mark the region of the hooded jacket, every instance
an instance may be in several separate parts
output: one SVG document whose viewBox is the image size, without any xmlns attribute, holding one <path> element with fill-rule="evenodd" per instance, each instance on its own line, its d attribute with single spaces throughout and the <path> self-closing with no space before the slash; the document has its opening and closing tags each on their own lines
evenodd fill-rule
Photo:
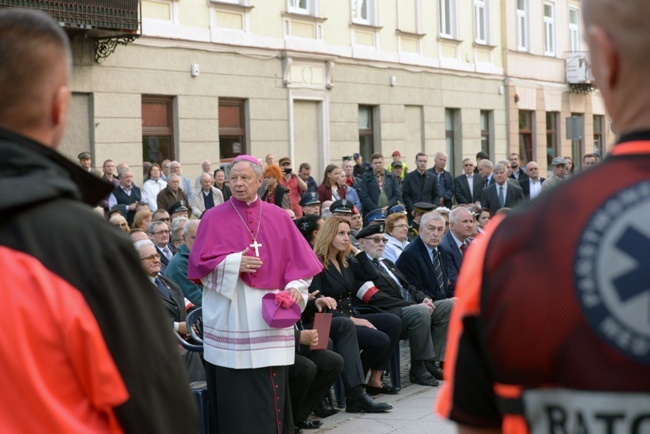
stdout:
<svg viewBox="0 0 650 434">
<path fill-rule="evenodd" d="M 113 409 L 123 432 L 152 433 L 198 432 L 197 412 L 188 385 L 188 379 L 174 343 L 173 335 L 156 294 L 141 267 L 139 258 L 128 237 L 111 227 L 91 209 L 113 189 L 113 185 L 90 174 L 55 151 L 29 139 L 0 128 L 0 218 L 0 246 L 22 253 L 38 262 L 52 275 L 80 293 L 97 323 L 110 354 L 128 393 L 128 400 Z M 0 288 L 22 292 L 33 304 L 42 302 L 29 287 Z M 2 328 L 9 330 L 16 326 L 29 328 L 28 320 L 37 322 L 40 318 L 28 318 L 25 324 L 9 324 Z M 98 360 L 85 360 L 91 367 L 98 364 Z M 31 361 L 25 359 L 26 373 Z M 29 357 L 19 352 L 18 357 Z"/>
</svg>

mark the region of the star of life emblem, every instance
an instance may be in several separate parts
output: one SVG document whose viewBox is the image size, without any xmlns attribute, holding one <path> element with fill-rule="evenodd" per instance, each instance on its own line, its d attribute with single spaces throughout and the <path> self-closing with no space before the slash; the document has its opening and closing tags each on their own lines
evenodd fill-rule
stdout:
<svg viewBox="0 0 650 434">
<path fill-rule="evenodd" d="M 650 181 L 644 181 L 624 189 L 611 196 L 590 218 L 578 242 L 574 264 L 575 291 L 586 319 L 595 332 L 609 344 L 628 357 L 645 364 L 650 364 L 650 223 Z"/>
</svg>

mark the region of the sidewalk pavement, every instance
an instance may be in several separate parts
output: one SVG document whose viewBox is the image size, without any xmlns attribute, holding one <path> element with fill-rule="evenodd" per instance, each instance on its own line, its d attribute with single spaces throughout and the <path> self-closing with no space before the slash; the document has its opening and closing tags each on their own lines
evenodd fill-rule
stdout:
<svg viewBox="0 0 650 434">
<path fill-rule="evenodd" d="M 442 419 L 433 413 L 433 405 L 440 388 L 410 384 L 406 383 L 398 395 L 380 395 L 375 398 L 378 402 L 386 402 L 393 405 L 393 410 L 385 413 L 373 414 L 360 413 L 356 414 L 347 413 L 342 408 L 339 413 L 322 420 L 323 426 L 317 430 L 303 430 L 304 434 L 316 433 L 338 434 L 360 434 L 371 433 L 375 434 L 394 433 L 404 433 L 415 434 L 419 433 L 456 434 L 457 430 L 455 424 Z"/>
</svg>

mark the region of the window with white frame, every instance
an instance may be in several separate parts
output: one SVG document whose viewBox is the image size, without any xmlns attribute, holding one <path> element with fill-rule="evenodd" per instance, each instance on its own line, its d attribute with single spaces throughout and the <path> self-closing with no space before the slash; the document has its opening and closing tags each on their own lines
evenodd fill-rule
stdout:
<svg viewBox="0 0 650 434">
<path fill-rule="evenodd" d="M 545 55 L 550 55 L 554 56 L 556 54 L 555 27 L 555 4 L 551 2 L 544 2 L 544 19 L 545 51 Z"/>
<path fill-rule="evenodd" d="M 580 17 L 579 10 L 574 8 L 569 8 L 569 47 L 571 52 L 578 52 L 581 50 L 580 27 Z"/>
<path fill-rule="evenodd" d="M 529 51 L 530 47 L 529 33 L 529 0 L 517 0 L 516 18 L 517 26 L 517 49 L 523 51 Z"/>
<path fill-rule="evenodd" d="M 475 42 L 483 44 L 489 44 L 490 42 L 489 10 L 489 0 L 474 0 L 475 22 Z"/>
<path fill-rule="evenodd" d="M 376 16 L 377 4 L 377 0 L 352 0 L 352 21 L 355 23 L 371 25 L 375 25 L 377 23 Z"/>
<path fill-rule="evenodd" d="M 309 15 L 313 15 L 313 4 L 312 4 L 314 0 L 289 0 L 289 6 L 288 8 L 289 12 L 302 14 Z"/>
<path fill-rule="evenodd" d="M 457 0 L 440 0 L 440 32 L 441 36 L 452 38 L 457 38 L 458 34 L 457 29 Z"/>
</svg>

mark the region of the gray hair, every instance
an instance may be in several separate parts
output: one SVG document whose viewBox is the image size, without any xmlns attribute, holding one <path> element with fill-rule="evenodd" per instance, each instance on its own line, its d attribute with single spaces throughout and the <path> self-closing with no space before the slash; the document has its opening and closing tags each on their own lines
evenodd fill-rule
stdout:
<svg viewBox="0 0 650 434">
<path fill-rule="evenodd" d="M 186 217 L 177 217 L 172 220 L 171 225 L 171 231 L 174 232 L 178 229 L 182 227 L 182 225 L 186 223 L 189 219 Z"/>
<path fill-rule="evenodd" d="M 507 170 L 505 165 L 500 163 L 496 163 L 498 164 L 494 165 L 493 171 L 495 172 L 500 171 L 505 171 Z"/>
<path fill-rule="evenodd" d="M 426 226 L 429 221 L 432 220 L 436 220 L 441 221 L 445 224 L 446 224 L 446 220 L 445 219 L 441 214 L 436 211 L 430 211 L 422 216 L 422 218 L 420 222 L 420 226 Z"/>
<path fill-rule="evenodd" d="M 478 163 L 480 168 L 487 167 L 493 168 L 493 164 L 490 160 L 486 159 L 483 159 Z"/>
<path fill-rule="evenodd" d="M 253 169 L 256 174 L 258 178 L 263 176 L 263 171 L 262 166 L 252 162 L 252 161 L 242 159 L 238 160 L 235 159 L 232 163 L 230 163 L 228 167 L 229 171 L 237 164 L 242 163 L 248 163 L 252 169 Z"/>
<path fill-rule="evenodd" d="M 181 176 L 177 174 L 173 173 L 168 176 L 168 180 L 177 179 L 181 180 Z"/>
<path fill-rule="evenodd" d="M 151 246 L 155 248 L 155 244 L 150 240 L 146 239 L 147 240 L 140 240 L 133 243 L 134 248 L 135 248 L 139 253 L 142 248 L 147 246 Z"/>
<path fill-rule="evenodd" d="M 118 176 L 121 176 L 125 174 L 126 173 L 132 173 L 130 168 L 128 166 L 124 167 L 119 167 L 118 165 Z"/>
<path fill-rule="evenodd" d="M 188 221 L 185 225 L 183 229 L 183 233 L 186 238 L 188 234 L 190 229 L 196 228 L 200 224 L 200 220 L 196 219 L 193 219 Z"/>
<path fill-rule="evenodd" d="M 157 225 L 163 225 L 167 226 L 167 225 L 164 221 L 156 220 L 157 221 L 153 221 L 148 225 L 147 230 L 147 231 L 149 234 L 153 234 Z"/>
<path fill-rule="evenodd" d="M 449 215 L 449 219 L 451 223 L 452 222 L 457 223 L 460 219 L 459 213 L 460 214 L 464 211 L 465 211 L 471 215 L 471 213 L 466 207 L 460 206 L 459 207 L 452 209 Z"/>
</svg>

